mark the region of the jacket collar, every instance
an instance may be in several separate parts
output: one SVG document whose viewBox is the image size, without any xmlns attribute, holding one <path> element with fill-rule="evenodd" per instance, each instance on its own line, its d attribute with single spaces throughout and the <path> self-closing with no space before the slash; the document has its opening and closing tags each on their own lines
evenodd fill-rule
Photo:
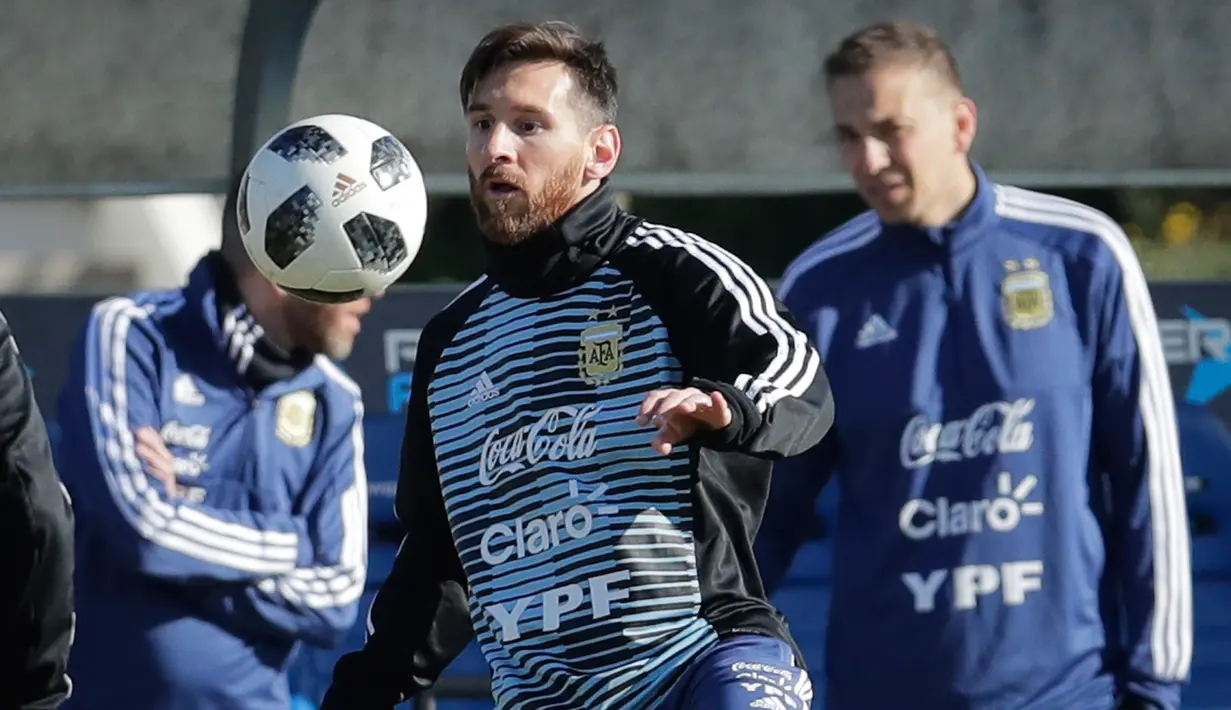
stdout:
<svg viewBox="0 0 1231 710">
<path fill-rule="evenodd" d="M 899 235 L 916 239 L 921 236 L 936 245 L 952 251 L 977 241 L 985 232 L 985 228 L 998 218 L 995 209 L 997 200 L 995 184 L 990 181 L 982 167 L 972 161 L 970 167 L 976 179 L 976 191 L 971 201 L 961 213 L 944 225 L 928 227 L 899 224 L 883 224 L 882 228 L 885 235 Z"/>
<path fill-rule="evenodd" d="M 614 252 L 637 219 L 622 210 L 609 183 L 605 179 L 598 189 L 580 202 L 550 227 L 514 245 L 504 245 L 483 239 L 488 260 L 487 275 L 509 294 L 521 298 L 537 297 L 559 292 L 582 282 Z"/>
<path fill-rule="evenodd" d="M 243 302 L 233 270 L 219 251 L 211 251 L 202 258 L 191 272 L 186 290 L 189 301 L 196 303 L 217 347 L 233 365 L 237 374 L 254 390 L 259 392 L 273 383 L 291 379 L 312 365 L 314 360 L 313 354 L 305 350 L 286 351 L 271 341 Z"/>
</svg>

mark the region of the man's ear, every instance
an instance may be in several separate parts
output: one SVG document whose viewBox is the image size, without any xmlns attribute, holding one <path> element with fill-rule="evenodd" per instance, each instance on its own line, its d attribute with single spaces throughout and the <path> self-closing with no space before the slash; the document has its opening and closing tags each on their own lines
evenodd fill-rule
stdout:
<svg viewBox="0 0 1231 710">
<path fill-rule="evenodd" d="M 618 128 L 614 125 L 605 123 L 594 129 L 590 137 L 590 144 L 589 157 L 585 168 L 584 175 L 587 180 L 601 180 L 609 176 L 614 170 L 619 158 L 622 146 L 621 137 Z"/>
<path fill-rule="evenodd" d="M 955 132 L 956 146 L 959 152 L 963 154 L 970 154 L 977 132 L 978 115 L 976 106 L 973 100 L 966 97 L 959 99 L 955 110 L 956 114 Z"/>
</svg>

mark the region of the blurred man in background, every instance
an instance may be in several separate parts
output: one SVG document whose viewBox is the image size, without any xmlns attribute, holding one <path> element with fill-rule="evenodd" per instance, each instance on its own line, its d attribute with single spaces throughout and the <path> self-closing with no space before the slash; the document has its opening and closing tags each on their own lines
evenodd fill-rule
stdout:
<svg viewBox="0 0 1231 710">
<path fill-rule="evenodd" d="M 817 494 L 831 476 L 839 487 L 839 511 L 832 543 L 834 588 L 827 641 L 827 708 L 1027 709 L 1031 708 L 1177 708 L 1192 656 L 1189 535 L 1172 394 L 1147 284 L 1130 242 L 1112 220 L 1094 209 L 1063 199 L 992 183 L 968 155 L 976 133 L 976 105 L 964 95 L 954 59 L 934 31 L 901 22 L 862 28 L 825 60 L 824 72 L 842 159 L 870 208 L 808 249 L 786 271 L 779 295 L 818 343 L 833 381 L 837 408 L 835 432 L 817 448 L 778 467 L 757 551 L 769 590 L 778 587 L 804 537 Z"/>
<path fill-rule="evenodd" d="M 430 686 L 476 634 L 492 671 L 495 702 L 499 708 L 596 708 L 698 710 L 807 707 L 811 683 L 780 615 L 766 599 L 752 558 L 752 543 L 769 485 L 771 461 L 815 445 L 829 428 L 832 405 L 821 359 L 750 267 L 701 237 L 646 222 L 620 209 L 608 179 L 620 156 L 616 75 L 603 47 L 562 22 L 498 27 L 479 42 L 461 74 L 460 93 L 468 127 L 467 147 L 473 206 L 486 239 L 487 273 L 429 322 L 418 345 L 396 506 L 407 536 L 374 602 L 365 646 L 338 661 L 324 710 L 385 710 Z"/>
<path fill-rule="evenodd" d="M 64 434 L 58 457 L 78 506 L 79 634 L 71 669 L 78 687 L 70 706 L 87 710 L 286 710 L 290 702 L 285 672 L 299 641 L 331 647 L 354 625 L 366 576 L 367 492 L 363 458 L 362 405 L 359 387 L 329 360 L 347 357 L 370 301 L 323 307 L 290 296 L 257 273 L 236 237 L 200 260 L 182 289 L 114 297 L 95 305 L 75 350 L 59 410 Z"/>
<path fill-rule="evenodd" d="M 72 690 L 72 682 L 66 672 L 74 630 L 73 576 L 73 511 L 54 465 L 45 423 L 35 399 L 32 383 L 6 319 L 0 313 L 0 708 L 7 710 L 52 710 L 61 706 Z"/>
</svg>

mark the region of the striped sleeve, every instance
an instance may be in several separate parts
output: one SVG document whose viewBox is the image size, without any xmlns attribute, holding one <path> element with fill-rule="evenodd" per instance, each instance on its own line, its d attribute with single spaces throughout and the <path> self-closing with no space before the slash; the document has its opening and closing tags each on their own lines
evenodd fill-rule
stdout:
<svg viewBox="0 0 1231 710">
<path fill-rule="evenodd" d="M 620 266 L 631 273 L 639 288 L 655 304 L 671 335 L 671 344 L 695 387 L 720 391 L 739 409 L 734 425 L 705 444 L 717 448 L 780 456 L 792 455 L 816 445 L 832 423 L 833 407 L 828 381 L 818 352 L 765 282 L 748 264 L 718 245 L 678 229 L 646 223 L 626 240 L 630 253 Z"/>
<path fill-rule="evenodd" d="M 77 505 L 91 508 L 105 524 L 109 543 L 116 549 L 120 560 L 131 562 L 137 570 L 153 576 L 184 580 L 198 578 L 233 581 L 252 580 L 287 574 L 310 563 L 313 557 L 305 518 L 243 511 L 217 510 L 168 496 L 162 483 L 146 473 L 135 448 L 135 431 L 146 425 L 160 430 L 157 336 L 148 319 L 148 312 L 128 298 L 114 298 L 98 304 L 90 316 L 83 342 L 84 387 L 81 417 L 88 423 L 88 435 L 93 444 L 97 475 L 77 475 Z M 212 466 L 223 466 L 227 462 L 213 461 Z"/>
<path fill-rule="evenodd" d="M 1161 708 L 1179 708 L 1179 686 L 1189 675 L 1193 651 L 1190 537 L 1174 401 L 1152 301 L 1145 276 L 1130 241 L 1116 224 L 1100 212 L 1067 200 L 1011 188 L 1000 188 L 998 210 L 1003 216 L 1091 235 L 1098 239 L 1095 282 L 1090 300 L 1093 320 L 1099 324 L 1094 383 L 1094 447 L 1097 459 L 1107 474 L 1109 505 L 1108 568 L 1123 600 L 1123 625 L 1128 642 L 1121 676 L 1129 692 Z"/>
</svg>

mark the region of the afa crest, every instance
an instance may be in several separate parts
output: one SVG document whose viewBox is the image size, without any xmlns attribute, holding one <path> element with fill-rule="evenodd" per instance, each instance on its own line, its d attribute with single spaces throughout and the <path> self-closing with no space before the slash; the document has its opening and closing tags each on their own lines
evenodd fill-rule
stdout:
<svg viewBox="0 0 1231 710">
<path fill-rule="evenodd" d="M 1048 274 L 1040 269 L 1037 259 L 1028 258 L 1019 262 L 1011 260 L 1004 263 L 1006 273 L 1001 284 L 1001 298 L 1003 315 L 1008 325 L 1012 328 L 1020 330 L 1028 330 L 1040 328 L 1051 322 L 1054 317 L 1054 298 Z"/>
<path fill-rule="evenodd" d="M 279 397 L 276 408 L 276 423 L 275 434 L 283 443 L 296 448 L 304 448 L 311 442 L 315 426 L 315 418 L 317 403 L 315 395 L 311 391 L 299 390 Z"/>
<path fill-rule="evenodd" d="M 605 321 L 586 328 L 581 332 L 579 342 L 579 373 L 582 380 L 591 385 L 605 384 L 619 378 L 623 368 L 623 325 L 618 321 Z M 598 311 L 591 313 L 590 320 L 597 320 L 600 314 L 609 313 L 613 318 L 615 314 L 614 306 L 610 311 L 604 312 Z"/>
</svg>

